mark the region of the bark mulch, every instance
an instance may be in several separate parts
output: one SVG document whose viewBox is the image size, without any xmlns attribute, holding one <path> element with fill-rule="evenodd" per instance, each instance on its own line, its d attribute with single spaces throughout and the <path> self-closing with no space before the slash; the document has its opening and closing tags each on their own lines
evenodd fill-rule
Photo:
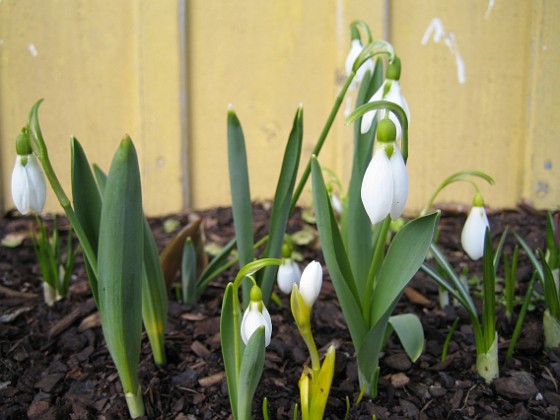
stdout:
<svg viewBox="0 0 560 420">
<path fill-rule="evenodd" d="M 394 337 L 389 340 L 382 358 L 378 398 L 355 403 L 359 393 L 354 354 L 347 328 L 325 268 L 325 279 L 320 298 L 313 310 L 312 326 L 318 347 L 324 352 L 332 342 L 337 346 L 335 375 L 325 418 L 341 419 L 345 416 L 349 399 L 351 419 L 390 418 L 453 419 L 480 418 L 546 419 L 558 416 L 560 404 L 560 352 L 543 350 L 542 324 L 543 300 L 537 298 L 527 316 L 513 359 L 505 365 L 505 355 L 513 327 L 505 321 L 501 307 L 498 317 L 501 370 L 499 379 L 488 385 L 477 375 L 474 366 L 476 356 L 471 327 L 465 311 L 459 307 L 439 308 L 436 284 L 421 272 L 416 275 L 397 307 L 396 313 L 416 313 L 423 323 L 426 340 L 423 355 L 414 364 L 409 360 Z M 0 246 L 0 419 L 65 419 L 126 418 L 128 413 L 116 370 L 105 346 L 96 309 L 90 292 L 84 267 L 79 258 L 73 277 L 70 296 L 49 308 L 43 301 L 40 271 L 28 232 L 35 227 L 35 220 L 8 213 L 0 222 L 0 239 L 22 243 L 15 247 Z M 228 419 L 230 413 L 220 348 L 219 323 L 221 300 L 225 286 L 237 274 L 232 268 L 210 285 L 198 303 L 186 306 L 170 295 L 169 318 L 166 346 L 168 366 L 155 367 L 148 343 L 144 336 L 139 372 L 148 418 L 183 419 Z M 269 305 L 273 326 L 272 341 L 266 352 L 265 367 L 255 400 L 254 418 L 262 418 L 261 407 L 264 396 L 268 398 L 271 419 L 292 418 L 294 404 L 299 400 L 298 382 L 304 364 L 309 363 L 306 348 L 293 321 L 287 297 L 281 296 L 283 306 Z M 495 244 L 506 225 L 515 230 L 534 248 L 544 246 L 545 214 L 526 207 L 489 214 Z M 460 249 L 460 233 L 465 217 L 463 213 L 447 210 L 441 215 L 439 243 L 456 268 L 470 277 L 480 276 L 482 263 L 469 261 Z M 233 222 L 230 208 L 215 208 L 200 212 L 208 244 L 225 245 L 233 236 Z M 186 224 L 188 212 L 150 220 L 158 245 L 162 248 L 174 233 L 164 233 L 163 223 L 171 218 Z M 308 245 L 297 248 L 304 260 L 301 266 L 314 259 L 323 262 L 317 237 Z M 533 269 L 522 253 L 518 273 L 520 297 L 525 291 Z M 266 231 L 267 205 L 255 205 L 255 230 L 261 234 Z M 443 344 L 453 322 L 457 317 L 461 320 L 450 344 L 446 362 L 440 361 Z M 290 220 L 289 232 L 297 232 L 304 228 L 315 236 L 314 226 L 305 224 L 298 211 Z M 510 253 L 514 242 L 511 234 L 505 248 Z M 68 229 L 61 217 L 59 227 Z"/>
</svg>

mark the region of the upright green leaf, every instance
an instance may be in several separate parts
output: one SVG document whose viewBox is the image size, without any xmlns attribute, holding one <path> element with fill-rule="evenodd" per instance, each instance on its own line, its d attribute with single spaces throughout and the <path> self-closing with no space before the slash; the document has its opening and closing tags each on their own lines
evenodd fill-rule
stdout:
<svg viewBox="0 0 560 420">
<path fill-rule="evenodd" d="M 223 247 L 219 254 L 214 257 L 208 264 L 202 272 L 199 277 L 197 287 L 197 296 L 201 295 L 211 281 L 223 272 L 225 268 L 230 266 L 233 262 L 228 262 L 228 258 L 236 243 L 234 238 L 230 242 Z"/>
<path fill-rule="evenodd" d="M 396 303 L 393 304 L 378 320 L 362 338 L 358 343 L 354 342 L 357 355 L 358 372 L 361 386 L 365 388 L 365 393 L 375 397 L 377 392 L 377 378 L 379 374 L 379 361 L 389 318 Z"/>
<path fill-rule="evenodd" d="M 236 290 L 233 283 L 229 283 L 226 287 L 222 304 L 222 308 L 220 320 L 220 333 L 222 354 L 227 381 L 228 393 L 234 418 L 236 418 L 238 411 L 238 397 L 239 391 L 238 387 L 239 377 L 239 371 L 241 364 L 241 355 L 244 347 L 240 337 L 240 319 L 238 298 L 235 294 Z"/>
<path fill-rule="evenodd" d="M 354 123 L 354 149 L 352 169 L 347 194 L 347 209 L 343 215 L 342 226 L 342 232 L 348 254 L 349 261 L 356 280 L 358 289 L 363 291 L 368 278 L 369 266 L 373 253 L 372 226 L 361 200 L 361 187 L 364 175 L 371 159 L 377 122 L 375 119 L 368 133 L 361 134 L 361 118 Z M 378 84 L 380 79 L 378 75 L 383 71 L 381 61 L 377 59 L 375 71 L 373 75 L 366 71 L 356 102 L 357 107 L 368 101 L 371 96 L 369 93 L 371 88 Z"/>
<path fill-rule="evenodd" d="M 191 238 L 187 238 L 184 245 L 182 258 L 181 271 L 181 277 L 182 299 L 183 303 L 188 304 L 194 303 L 197 297 L 196 294 L 197 279 L 196 272 L 196 253 Z"/>
<path fill-rule="evenodd" d="M 164 336 L 167 324 L 168 300 L 165 278 L 154 237 L 146 217 L 144 215 L 144 250 L 143 271 L 142 294 L 142 316 L 144 324 L 150 343 L 156 364 L 161 365 L 166 364 L 166 359 L 164 341 Z M 102 197 L 107 184 L 107 176 L 98 166 L 94 164 L 93 169 Z M 163 275 L 163 285 L 159 279 Z"/>
<path fill-rule="evenodd" d="M 253 224 L 252 209 L 246 151 L 245 140 L 239 119 L 231 108 L 228 112 L 227 124 L 228 132 L 228 151 L 229 173 L 231 191 L 233 216 L 240 267 L 245 265 L 254 259 L 253 240 Z M 247 278 L 243 285 L 243 302 L 248 302 L 251 283 Z"/>
<path fill-rule="evenodd" d="M 484 242 L 483 265 L 483 298 L 482 321 L 482 325 L 484 337 L 484 349 L 487 353 L 495 341 L 496 330 L 495 332 L 496 320 L 495 295 L 495 277 L 494 256 L 489 228 L 487 226 L 485 233 Z M 502 235 L 502 239 L 506 236 Z"/>
<path fill-rule="evenodd" d="M 75 214 L 94 252 L 97 252 L 99 240 L 99 231 L 102 203 L 101 195 L 90 166 L 89 162 L 81 145 L 75 137 L 71 137 L 71 174 L 72 194 Z M 98 301 L 97 283 L 97 279 L 92 269 L 90 261 L 86 257 L 85 262 L 91 289 L 95 300 Z"/>
<path fill-rule="evenodd" d="M 351 335 L 357 349 L 368 330 L 365 321 L 362 317 L 359 295 L 350 266 L 337 223 L 331 208 L 330 202 L 319 164 L 316 159 L 312 159 L 312 177 L 314 205 L 324 258 L 328 268 L 329 274 L 333 283 Z"/>
<path fill-rule="evenodd" d="M 98 257 L 99 308 L 103 331 L 107 346 L 118 370 L 130 411 L 134 417 L 140 410 L 139 406 L 143 407 L 138 379 L 138 367 L 141 343 L 142 317 L 143 235 L 143 219 L 140 177 L 136 153 L 130 138 L 125 138 L 121 143 L 113 159 L 105 190 L 100 222 Z"/>
<path fill-rule="evenodd" d="M 297 176 L 301 153 L 303 134 L 303 108 L 300 106 L 297 111 L 294 120 L 292 128 L 285 151 L 280 174 L 275 194 L 270 218 L 269 231 L 269 239 L 263 257 L 280 258 L 285 233 L 290 212 L 290 205 Z M 268 303 L 276 277 L 277 267 L 271 266 L 262 271 L 261 287 L 265 304 Z"/>
<path fill-rule="evenodd" d="M 167 324 L 168 308 L 168 298 L 166 285 L 157 247 L 151 228 L 145 216 L 143 225 L 144 239 L 143 279 L 142 284 L 142 317 L 144 324 L 150 343 L 155 363 L 158 365 L 162 365 L 166 364 L 165 340 L 165 333 Z"/>
<path fill-rule="evenodd" d="M 377 280 L 372 299 L 375 303 L 372 307 L 370 325 L 375 325 L 392 304 L 399 299 L 409 281 L 422 265 L 432 242 L 439 217 L 439 211 L 416 219 L 408 223 L 395 235 L 387 252 Z"/>
<path fill-rule="evenodd" d="M 265 329 L 263 325 L 257 329 L 251 336 L 243 352 L 240 368 L 238 388 L 238 410 L 236 420 L 252 419 L 252 404 L 254 395 L 262 374 L 264 365 L 265 345 Z"/>
</svg>

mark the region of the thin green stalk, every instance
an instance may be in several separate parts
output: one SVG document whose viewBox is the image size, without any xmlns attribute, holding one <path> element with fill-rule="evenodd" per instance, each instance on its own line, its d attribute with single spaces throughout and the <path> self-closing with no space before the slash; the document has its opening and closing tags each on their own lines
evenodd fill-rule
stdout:
<svg viewBox="0 0 560 420">
<path fill-rule="evenodd" d="M 514 329 L 507 352 L 506 357 L 506 362 L 510 360 L 513 354 L 514 349 L 521 332 L 522 327 L 523 323 L 531 298 L 533 294 L 534 286 L 537 276 L 535 272 L 531 278 L 528 287 L 518 318 L 515 325 Z"/>
<path fill-rule="evenodd" d="M 458 316 L 454 321 L 452 325 L 444 343 L 442 351 L 441 360 L 442 363 L 446 361 L 449 345 L 453 336 L 453 335 L 457 328 L 459 323 L 460 319 Z"/>
<path fill-rule="evenodd" d="M 34 104 L 30 113 L 29 120 L 29 124 L 33 129 L 31 132 L 32 142 L 31 140 L 32 147 L 42 165 L 45 174 L 57 198 L 76 234 L 80 242 L 82 251 L 90 263 L 92 271 L 96 278 L 98 277 L 97 261 L 96 254 L 92 248 L 88 239 L 72 207 L 69 199 L 62 187 L 51 164 L 41 130 L 38 118 L 38 108 L 42 101 L 42 99 Z M 97 285 L 91 284 L 94 297 L 97 302 Z"/>
<path fill-rule="evenodd" d="M 519 247 L 517 244 L 514 249 L 513 254 L 511 258 L 511 264 L 507 254 L 504 254 L 505 282 L 505 314 L 508 321 L 510 321 L 513 313 L 514 307 L 515 289 L 517 273 L 518 256 L 519 252 Z"/>
<path fill-rule="evenodd" d="M 387 236 L 390 226 L 391 220 L 388 215 L 383 222 L 377 239 L 373 257 L 368 276 L 367 283 L 365 290 L 361 291 L 363 298 L 363 313 L 362 315 L 364 320 L 370 320 L 370 312 L 372 301 L 371 297 L 375 286 L 375 279 L 378 273 L 383 260 Z"/>
<path fill-rule="evenodd" d="M 203 272 L 200 277 L 202 280 L 198 283 L 197 288 L 197 296 L 200 296 L 206 288 L 210 282 L 239 261 L 239 257 L 237 255 L 225 264 L 219 267 L 207 274 L 207 271 Z M 266 235 L 255 243 L 253 247 L 255 250 L 257 249 L 268 241 L 268 235 Z"/>
<path fill-rule="evenodd" d="M 483 260 L 484 267 L 483 272 L 483 309 L 482 316 L 484 340 L 485 344 L 484 346 L 486 351 L 488 351 L 494 342 L 496 325 L 495 300 L 495 278 L 493 262 L 493 255 L 489 231 L 487 227 L 485 238 L 485 246 Z"/>
<path fill-rule="evenodd" d="M 347 91 L 351 84 L 355 76 L 355 72 L 351 72 L 348 76 L 344 85 L 338 95 L 333 106 L 317 142 L 312 152 L 312 156 L 318 156 L 320 152 L 340 107 L 342 103 Z M 311 172 L 311 157 L 308 162 L 301 178 L 294 192 L 290 207 L 290 214 L 292 213 L 303 190 Z"/>
<path fill-rule="evenodd" d="M 465 177 L 469 176 L 478 177 L 486 181 L 491 185 L 493 185 L 494 181 L 492 177 L 483 172 L 475 170 L 466 170 L 464 171 L 457 172 L 449 176 L 445 179 L 442 182 L 436 189 L 426 203 L 423 209 L 421 210 L 420 215 L 425 214 L 432 206 L 440 192 L 449 185 L 453 183 L 461 181 L 469 183 L 474 187 L 477 192 L 479 191 L 478 186 L 472 181 L 465 179 Z"/>
<path fill-rule="evenodd" d="M 477 354 L 484 352 L 483 343 L 484 345 L 484 337 L 477 311 L 469 294 L 463 291 L 464 286 L 461 281 L 452 271 L 451 279 L 453 286 L 450 285 L 444 278 L 425 262 L 421 266 L 422 270 L 436 281 L 440 286 L 446 290 L 464 307 L 468 314 L 472 325 L 474 338 Z M 432 253 L 435 250 L 440 251 L 432 244 Z M 448 264 L 447 261 L 444 262 Z M 446 270 L 448 274 L 450 273 Z"/>
</svg>

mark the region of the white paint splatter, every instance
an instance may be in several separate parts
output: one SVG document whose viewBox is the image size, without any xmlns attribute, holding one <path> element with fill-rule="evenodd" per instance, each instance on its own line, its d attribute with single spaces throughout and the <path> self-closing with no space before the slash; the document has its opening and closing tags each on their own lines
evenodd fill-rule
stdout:
<svg viewBox="0 0 560 420">
<path fill-rule="evenodd" d="M 34 44 L 32 43 L 31 42 L 28 46 L 29 51 L 32 56 L 35 57 L 38 55 L 38 52 Z"/>
<path fill-rule="evenodd" d="M 488 19 L 493 9 L 495 4 L 495 0 L 489 0 L 488 6 L 484 16 L 485 19 Z"/>
<path fill-rule="evenodd" d="M 447 33 L 441 21 L 437 16 L 430 23 L 423 36 L 421 43 L 426 46 L 432 36 L 432 38 L 435 43 L 439 43 L 443 39 L 451 54 L 454 55 L 457 68 L 457 74 L 459 83 L 464 84 L 466 81 L 465 65 L 458 48 L 454 33 L 452 32 Z"/>
</svg>

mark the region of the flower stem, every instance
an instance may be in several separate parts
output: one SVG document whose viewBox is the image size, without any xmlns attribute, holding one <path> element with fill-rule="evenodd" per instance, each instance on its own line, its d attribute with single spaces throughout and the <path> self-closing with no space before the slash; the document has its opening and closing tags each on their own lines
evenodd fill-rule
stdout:
<svg viewBox="0 0 560 420">
<path fill-rule="evenodd" d="M 92 248 L 90 243 L 72 207 L 69 199 L 61 185 L 52 166 L 45 148 L 38 157 L 41 163 L 46 176 L 58 200 L 78 238 L 83 252 L 89 262 L 94 275 L 97 279 L 97 259 L 96 254 Z M 94 296 L 97 302 L 97 294 L 95 289 Z"/>
<path fill-rule="evenodd" d="M 366 289 L 362 291 L 364 297 L 363 304 L 363 319 L 369 322 L 371 305 L 371 297 L 373 293 L 375 283 L 375 279 L 379 270 L 381 263 L 382 265 L 387 236 L 390 226 L 391 220 L 388 215 L 382 223 L 379 235 L 376 244 L 373 257 L 368 276 Z"/>
<path fill-rule="evenodd" d="M 341 105 L 345 95 L 353 80 L 356 73 L 351 72 L 348 76 L 344 85 L 338 95 L 333 106 L 323 129 L 312 152 L 312 156 L 318 156 L 333 123 L 337 113 Z M 292 213 L 308 179 L 311 171 L 311 157 L 307 164 L 303 174 L 294 192 L 290 207 L 290 214 Z"/>
<path fill-rule="evenodd" d="M 139 417 L 144 416 L 145 410 L 141 388 L 139 385 L 136 392 L 137 393 L 131 392 L 124 393 L 131 418 L 135 418 Z"/>
</svg>

